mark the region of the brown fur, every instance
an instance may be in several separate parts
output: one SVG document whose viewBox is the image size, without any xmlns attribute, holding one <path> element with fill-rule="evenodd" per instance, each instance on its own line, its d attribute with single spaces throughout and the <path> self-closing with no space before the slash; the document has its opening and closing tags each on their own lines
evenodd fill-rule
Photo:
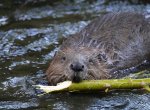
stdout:
<svg viewBox="0 0 150 110">
<path fill-rule="evenodd" d="M 137 65 L 143 61 L 150 58 L 150 26 L 149 22 L 145 19 L 143 15 L 135 13 L 126 12 L 122 13 L 111 13 L 103 15 L 91 22 L 91 23 L 78 33 L 68 38 L 62 45 L 59 50 L 54 57 L 46 73 L 48 79 L 51 84 L 55 84 L 62 81 L 68 80 L 72 80 L 77 75 L 81 80 L 90 79 L 105 79 L 111 77 L 111 72 L 118 71 L 116 70 L 125 69 Z M 70 69 L 70 65 L 75 63 L 73 62 L 78 62 L 78 64 L 82 64 L 84 67 L 83 71 L 75 72 Z"/>
</svg>

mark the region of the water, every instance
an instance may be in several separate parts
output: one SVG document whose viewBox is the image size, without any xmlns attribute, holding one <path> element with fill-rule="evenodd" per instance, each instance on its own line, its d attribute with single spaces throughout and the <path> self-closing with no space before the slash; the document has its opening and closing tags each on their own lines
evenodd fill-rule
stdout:
<svg viewBox="0 0 150 110">
<path fill-rule="evenodd" d="M 65 93 L 52 94 L 41 96 L 37 96 L 41 92 L 31 86 L 35 84 L 39 84 L 48 85 L 44 74 L 52 57 L 57 50 L 63 39 L 68 36 L 77 32 L 86 26 L 91 20 L 100 15 L 104 13 L 110 12 L 127 11 L 131 11 L 145 13 L 147 17 L 149 17 L 150 9 L 150 5 L 138 4 L 132 4 L 128 2 L 122 2 L 118 1 L 110 2 L 103 0 L 86 0 L 68 1 L 70 0 L 62 1 L 40 2 L 29 0 L 25 2 L 17 0 L 12 1 L 6 0 L 0 1 L 0 110 L 13 109 L 17 109 L 24 110 L 22 109 L 51 110 L 86 110 L 121 110 L 119 109 L 128 110 L 150 110 L 150 98 L 149 94 L 142 91 L 126 91 L 122 92 L 98 93 L 85 94 Z"/>
</svg>

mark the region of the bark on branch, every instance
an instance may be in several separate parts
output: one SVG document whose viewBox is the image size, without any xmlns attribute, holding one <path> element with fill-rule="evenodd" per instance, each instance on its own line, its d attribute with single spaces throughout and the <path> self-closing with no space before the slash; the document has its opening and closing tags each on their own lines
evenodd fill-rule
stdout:
<svg viewBox="0 0 150 110">
<path fill-rule="evenodd" d="M 35 86 L 42 90 L 46 93 L 57 92 L 67 91 L 71 92 L 82 91 L 88 91 L 103 90 L 107 92 L 107 90 L 118 89 L 139 89 L 143 88 L 149 91 L 150 91 L 150 87 L 149 89 L 150 83 L 150 78 L 136 79 L 126 78 L 128 79 L 117 79 L 101 80 L 95 80 L 83 81 L 80 83 L 72 83 L 71 81 L 67 81 L 60 83 L 56 86 L 49 86 L 37 85 Z"/>
</svg>

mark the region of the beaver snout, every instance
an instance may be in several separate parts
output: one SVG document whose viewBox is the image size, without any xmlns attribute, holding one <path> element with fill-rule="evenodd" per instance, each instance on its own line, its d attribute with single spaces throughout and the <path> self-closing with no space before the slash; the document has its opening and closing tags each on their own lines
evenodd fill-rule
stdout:
<svg viewBox="0 0 150 110">
<path fill-rule="evenodd" d="M 75 72 L 80 72 L 84 71 L 84 65 L 78 62 L 74 62 L 76 63 L 72 63 L 70 66 L 71 70 L 73 70 Z"/>
<path fill-rule="evenodd" d="M 81 82 L 82 80 L 85 67 L 84 64 L 77 62 L 73 63 L 70 65 L 70 68 L 73 72 L 72 81 L 78 83 L 76 82 Z"/>
</svg>

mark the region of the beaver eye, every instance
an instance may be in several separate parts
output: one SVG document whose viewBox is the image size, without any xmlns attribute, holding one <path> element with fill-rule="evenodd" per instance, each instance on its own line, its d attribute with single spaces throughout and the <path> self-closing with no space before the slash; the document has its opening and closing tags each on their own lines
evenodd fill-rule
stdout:
<svg viewBox="0 0 150 110">
<path fill-rule="evenodd" d="M 103 54 L 99 54 L 97 57 L 99 61 L 102 61 L 106 62 L 107 60 L 107 59 L 106 55 Z"/>
<path fill-rule="evenodd" d="M 66 59 L 66 57 L 62 57 L 62 60 L 65 61 Z"/>
</svg>

